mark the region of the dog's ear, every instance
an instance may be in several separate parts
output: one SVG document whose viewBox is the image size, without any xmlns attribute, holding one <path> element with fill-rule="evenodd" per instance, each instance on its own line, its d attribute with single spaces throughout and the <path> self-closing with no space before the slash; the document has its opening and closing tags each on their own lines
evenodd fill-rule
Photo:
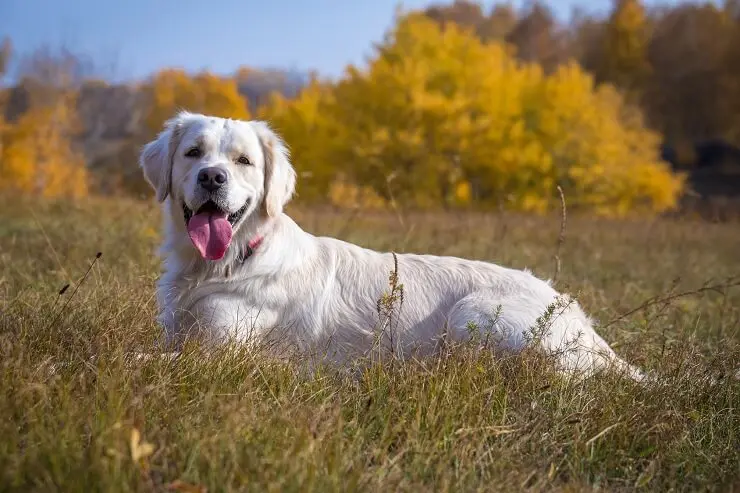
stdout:
<svg viewBox="0 0 740 493">
<path fill-rule="evenodd" d="M 173 118 L 165 122 L 164 127 L 156 139 L 145 145 L 142 150 L 139 161 L 145 178 L 155 191 L 157 200 L 162 203 L 171 191 L 171 179 L 174 156 L 182 135 L 185 121 L 189 114 L 183 111 Z"/>
<path fill-rule="evenodd" d="M 262 148 L 265 161 L 263 210 L 268 216 L 275 217 L 281 213 L 285 205 L 292 197 L 295 191 L 296 179 L 296 173 L 290 161 L 289 151 L 283 140 L 266 122 L 253 120 L 252 124 L 259 138 Z"/>
</svg>

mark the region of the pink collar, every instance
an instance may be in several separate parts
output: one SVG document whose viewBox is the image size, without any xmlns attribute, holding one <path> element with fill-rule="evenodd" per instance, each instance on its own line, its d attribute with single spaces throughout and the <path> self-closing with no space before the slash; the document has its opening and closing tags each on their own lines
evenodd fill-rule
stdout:
<svg viewBox="0 0 740 493">
<path fill-rule="evenodd" d="M 245 262 L 246 260 L 254 254 L 255 249 L 259 247 L 259 245 L 264 241 L 264 236 L 259 235 L 254 238 L 247 243 L 246 249 L 242 252 L 240 254 L 236 259 L 241 263 Z"/>
</svg>

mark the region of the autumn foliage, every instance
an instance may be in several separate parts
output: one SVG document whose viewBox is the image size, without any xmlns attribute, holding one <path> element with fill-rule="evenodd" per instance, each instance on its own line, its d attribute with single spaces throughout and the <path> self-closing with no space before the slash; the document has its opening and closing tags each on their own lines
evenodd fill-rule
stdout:
<svg viewBox="0 0 740 493">
<path fill-rule="evenodd" d="M 78 198 L 88 195 L 88 175 L 83 154 L 75 147 L 75 138 L 80 129 L 80 123 L 76 110 L 76 95 L 69 91 L 56 91 L 51 97 L 39 97 L 37 102 L 13 124 L 0 126 L 0 177 L 0 190 L 11 189 L 15 192 L 33 194 L 51 198 L 64 196 Z"/>
<path fill-rule="evenodd" d="M 148 110 L 145 118 L 146 126 L 150 133 L 154 134 L 160 131 L 164 122 L 181 109 L 185 109 L 206 114 L 214 114 L 225 118 L 246 119 L 250 117 L 246 102 L 241 96 L 233 79 L 223 78 L 207 72 L 203 72 L 192 76 L 182 70 L 166 69 L 155 75 L 145 89 Z"/>
<path fill-rule="evenodd" d="M 494 37 L 486 38 L 453 22 L 440 23 L 420 12 L 399 15 L 395 26 L 364 68 L 349 66 L 339 81 L 325 81 L 315 76 L 294 98 L 275 93 L 258 107 L 250 107 L 238 84 L 246 76 L 224 77 L 205 72 L 194 74 L 175 69 L 162 70 L 137 88 L 141 110 L 140 131 L 131 137 L 128 175 L 136 172 L 135 151 L 161 128 L 162 123 L 180 108 L 238 119 L 259 118 L 268 120 L 288 143 L 299 175 L 297 200 L 351 207 L 386 207 L 391 204 L 411 208 L 503 208 L 542 213 L 559 205 L 558 184 L 565 192 L 570 208 L 587 210 L 603 215 L 665 212 L 675 206 L 684 188 L 683 181 L 659 156 L 660 136 L 645 125 L 641 111 L 626 100 L 631 93 L 597 81 L 574 60 L 547 66 L 518 57 L 511 45 Z M 83 196 L 90 190 L 84 156 L 77 151 L 81 133 L 72 90 L 52 104 L 32 105 L 17 119 L 1 127 L 0 170 L 5 178 L 0 185 L 38 194 Z M 640 78 L 644 68 L 632 59 L 645 51 L 633 42 L 623 47 L 618 43 L 627 35 L 616 29 L 604 45 L 615 51 L 614 65 L 603 69 L 622 71 L 622 64 Z M 628 16 L 631 3 L 625 1 L 626 17 L 641 22 L 637 15 Z"/>
<path fill-rule="evenodd" d="M 413 14 L 402 18 L 366 70 L 349 67 L 344 78 L 332 87 L 314 83 L 292 102 L 278 97 L 261 114 L 287 136 L 299 171 L 312 173 L 300 183 L 310 197 L 321 197 L 333 178 L 370 186 L 378 197 L 417 207 L 493 206 L 503 202 L 509 208 L 543 213 L 557 203 L 556 185 L 561 184 L 573 206 L 615 216 L 635 212 L 661 212 L 675 205 L 683 184 L 658 157 L 659 136 L 646 128 L 638 110 L 626 104 L 618 92 L 608 84 L 596 88 L 592 77 L 574 63 L 560 66 L 554 73 L 546 76 L 540 66 L 517 61 L 504 43 L 484 43 L 472 34 L 451 23 L 443 27 L 421 15 Z"/>
<path fill-rule="evenodd" d="M 4 135 L 7 142 L 3 149 L 0 172 L 3 176 L 12 178 L 0 180 L 0 189 L 11 188 L 15 191 L 20 191 L 50 197 L 68 196 L 78 198 L 88 194 L 88 175 L 83 156 L 72 147 L 72 140 L 67 132 L 75 126 L 73 102 L 61 97 L 55 104 L 47 107 L 35 108 L 23 115 L 16 124 L 8 127 Z"/>
</svg>

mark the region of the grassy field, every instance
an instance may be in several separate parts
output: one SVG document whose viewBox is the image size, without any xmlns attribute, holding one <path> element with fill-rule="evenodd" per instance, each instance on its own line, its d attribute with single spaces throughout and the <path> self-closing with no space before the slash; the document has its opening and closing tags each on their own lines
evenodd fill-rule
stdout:
<svg viewBox="0 0 740 493">
<path fill-rule="evenodd" d="M 740 272 L 740 225 L 681 220 L 609 221 L 569 215 L 557 286 L 578 296 L 585 309 L 603 324 L 599 331 L 628 361 L 661 374 L 669 385 L 644 388 L 612 376 L 577 384 L 558 378 L 533 354 L 497 361 L 471 344 L 456 348 L 441 359 L 401 363 L 394 361 L 371 365 L 358 379 L 330 367 L 308 376 L 299 361 L 280 362 L 232 348 L 208 360 L 193 347 L 176 363 L 156 361 L 126 366 L 124 352 L 146 348 L 156 338 L 154 288 L 160 265 L 153 253 L 158 241 L 159 216 L 152 204 L 102 198 L 75 205 L 0 197 L 0 488 L 4 491 L 508 491 L 531 490 L 564 491 L 733 491 L 740 487 L 740 381 L 722 377 L 740 367 L 740 287 L 726 288 Z M 465 256 L 528 269 L 543 277 L 552 277 L 560 220 L 506 214 L 455 214 L 359 215 L 305 211 L 294 205 L 289 211 L 307 231 L 337 236 L 372 248 Z M 94 260 L 84 283 L 78 283 Z M 707 374 L 719 381 L 708 385 Z"/>
</svg>

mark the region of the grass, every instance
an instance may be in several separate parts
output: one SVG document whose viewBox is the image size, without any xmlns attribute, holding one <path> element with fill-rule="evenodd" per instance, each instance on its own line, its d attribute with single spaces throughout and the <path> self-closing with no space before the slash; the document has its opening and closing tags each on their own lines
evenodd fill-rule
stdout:
<svg viewBox="0 0 740 493">
<path fill-rule="evenodd" d="M 740 274 L 740 227 L 736 224 L 712 224 L 690 220 L 608 221 L 569 215 L 557 287 L 576 294 L 586 310 L 605 325 L 599 332 L 629 361 L 664 376 L 667 386 L 643 388 L 631 382 L 609 376 L 578 384 L 558 378 L 533 354 L 497 360 L 472 344 L 452 349 L 444 358 L 402 363 L 390 361 L 369 366 L 358 377 L 328 366 L 306 374 L 299 360 L 279 361 L 231 347 L 206 360 L 193 346 L 175 363 L 157 360 L 126 366 L 123 354 L 146 347 L 156 338 L 154 286 L 160 267 L 154 253 L 160 220 L 152 205 L 121 199 L 92 199 L 80 204 L 0 198 L 0 488 L 4 491 L 516 491 L 520 490 L 575 491 L 731 491 L 740 488 L 740 381 L 722 377 L 711 386 L 704 377 L 731 373 L 740 367 L 740 288 L 721 287 L 730 276 Z M 493 261 L 552 277 L 560 219 L 500 214 L 458 214 L 356 215 L 303 210 L 293 205 L 291 213 L 308 231 L 336 236 L 377 249 L 456 255 Z M 71 362 L 51 372 L 52 364 Z"/>
</svg>

